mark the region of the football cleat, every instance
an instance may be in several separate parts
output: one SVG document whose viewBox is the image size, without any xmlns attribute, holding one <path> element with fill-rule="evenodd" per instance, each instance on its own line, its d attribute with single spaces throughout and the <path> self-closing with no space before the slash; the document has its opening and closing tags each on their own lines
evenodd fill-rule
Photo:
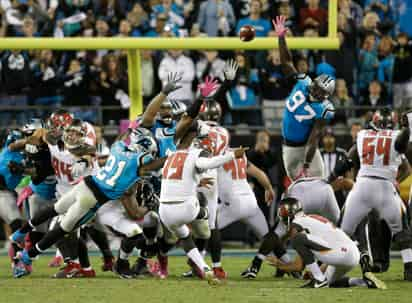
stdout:
<svg viewBox="0 0 412 303">
<path fill-rule="evenodd" d="M 131 270 L 132 270 L 135 276 L 139 276 L 141 275 L 148 274 L 149 272 L 148 266 L 147 264 L 147 260 L 143 258 L 139 257 L 136 261 Z M 157 275 L 158 273 L 158 269 L 156 270 L 154 270 L 153 275 Z"/>
<path fill-rule="evenodd" d="M 367 285 L 368 288 L 379 289 L 387 289 L 387 287 L 385 283 L 379 279 L 371 272 L 367 272 L 363 275 L 363 279 Z"/>
<path fill-rule="evenodd" d="M 192 272 L 193 274 L 201 279 L 205 278 L 204 277 L 204 274 L 202 270 L 189 258 L 187 260 L 187 264 L 189 265 L 192 270 Z"/>
<path fill-rule="evenodd" d="M 32 261 L 29 255 L 27 250 L 23 250 L 19 252 L 17 252 L 16 257 L 16 258 L 22 261 L 24 265 L 31 265 L 32 263 Z"/>
<path fill-rule="evenodd" d="M 202 276 L 203 276 L 204 279 L 207 280 L 208 284 L 211 285 L 217 285 L 221 284 L 221 281 L 214 275 L 213 271 L 207 268 L 205 268 Z"/>
<path fill-rule="evenodd" d="M 253 266 L 252 266 L 250 267 L 249 267 L 244 271 L 241 273 L 241 277 L 250 279 L 254 279 L 256 278 L 258 273 L 258 269 Z"/>
<path fill-rule="evenodd" d="M 190 278 L 194 277 L 193 271 L 191 270 L 188 271 L 183 273 L 182 272 L 182 277 L 185 278 Z"/>
<path fill-rule="evenodd" d="M 362 253 L 360 257 L 360 263 L 359 261 L 362 271 L 362 273 L 371 272 L 370 257 L 367 253 Z"/>
<path fill-rule="evenodd" d="M 22 247 L 24 247 L 25 243 L 25 239 L 26 233 L 23 233 L 19 231 L 21 230 L 17 230 L 11 235 L 9 239 L 13 242 L 17 244 Z"/>
<path fill-rule="evenodd" d="M 53 268 L 56 267 L 60 267 L 63 262 L 63 258 L 60 256 L 54 256 L 50 262 L 49 261 L 48 266 Z"/>
<path fill-rule="evenodd" d="M 20 278 L 24 276 L 28 275 L 32 272 L 30 270 L 29 272 L 21 261 L 20 261 L 15 264 L 13 264 L 13 270 L 12 268 L 13 273 L 13 277 L 16 278 Z"/>
<path fill-rule="evenodd" d="M 103 258 L 102 271 L 106 272 L 107 271 L 112 271 L 114 261 L 114 257 L 112 256 L 108 257 L 105 257 Z"/>
<path fill-rule="evenodd" d="M 327 279 L 326 278 L 322 281 L 319 281 L 315 279 L 313 279 L 301 286 L 301 288 L 327 288 L 329 287 Z"/>
<path fill-rule="evenodd" d="M 84 269 L 82 268 L 72 276 L 75 278 L 92 278 L 96 277 L 96 271 L 95 273 L 94 269 Z"/>
<path fill-rule="evenodd" d="M 72 261 L 68 261 L 67 264 L 56 273 L 53 276 L 53 278 L 63 279 L 68 278 L 73 278 L 81 269 L 80 264 Z"/>
<path fill-rule="evenodd" d="M 132 279 L 134 276 L 133 272 L 131 271 L 129 261 L 127 260 L 123 260 L 119 258 L 118 258 L 114 264 L 113 267 L 113 272 L 117 274 L 120 277 L 124 279 Z"/>
<path fill-rule="evenodd" d="M 220 280 L 226 280 L 227 278 L 227 274 L 222 267 L 214 267 L 213 270 L 213 272 L 216 278 L 218 278 Z"/>
</svg>

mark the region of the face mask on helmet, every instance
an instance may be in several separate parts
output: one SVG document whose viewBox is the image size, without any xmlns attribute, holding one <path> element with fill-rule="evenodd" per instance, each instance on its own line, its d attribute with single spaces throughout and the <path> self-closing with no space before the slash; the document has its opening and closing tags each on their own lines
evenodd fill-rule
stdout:
<svg viewBox="0 0 412 303">
<path fill-rule="evenodd" d="M 334 94 L 335 88 L 335 80 L 331 77 L 324 74 L 323 74 L 314 79 L 312 83 L 310 86 L 309 90 L 310 98 L 312 102 L 321 102 L 327 99 Z"/>
<path fill-rule="evenodd" d="M 63 135 L 62 139 L 64 144 L 67 149 L 72 149 L 77 148 L 83 144 L 85 139 L 86 133 L 80 121 L 77 121 L 72 124 L 64 129 Z"/>
<path fill-rule="evenodd" d="M 206 150 L 212 154 L 214 154 L 214 153 L 216 149 L 216 141 L 209 136 L 207 135 L 201 135 L 197 137 L 196 137 L 193 143 L 194 147 Z"/>
<path fill-rule="evenodd" d="M 278 216 L 285 225 L 289 228 L 296 214 L 302 211 L 302 208 L 300 203 L 297 199 L 289 197 L 290 198 L 284 198 L 280 203 L 278 210 Z"/>
<path fill-rule="evenodd" d="M 159 113 L 159 120 L 161 120 L 164 124 L 169 125 L 173 122 L 173 107 L 170 101 L 166 100 L 168 101 L 163 102 L 163 103 L 160 108 Z"/>
<path fill-rule="evenodd" d="M 67 112 L 56 112 L 52 114 L 51 115 L 47 122 L 47 127 L 51 136 L 57 139 L 61 137 L 63 133 L 64 129 L 71 125 L 73 121 L 73 115 Z"/>
<path fill-rule="evenodd" d="M 44 127 L 43 121 L 40 119 L 30 119 L 30 121 L 22 127 L 21 132 L 26 136 L 31 136 L 36 130 Z"/>
<path fill-rule="evenodd" d="M 374 113 L 372 117 L 372 119 L 369 124 L 371 128 L 375 130 L 386 129 L 393 129 L 395 126 L 397 122 L 397 117 L 396 113 L 388 109 L 382 109 L 384 110 L 379 110 Z"/>
<path fill-rule="evenodd" d="M 133 130 L 130 136 L 130 143 L 128 146 L 129 150 L 136 152 L 147 152 L 154 156 L 156 155 L 158 150 L 157 148 L 157 144 L 152 135 L 150 131 L 144 128 L 138 128 Z"/>
<path fill-rule="evenodd" d="M 210 121 L 219 122 L 221 119 L 222 112 L 220 104 L 213 100 L 205 100 L 202 105 L 200 109 L 199 115 L 199 119 L 203 120 L 204 121 Z"/>
</svg>

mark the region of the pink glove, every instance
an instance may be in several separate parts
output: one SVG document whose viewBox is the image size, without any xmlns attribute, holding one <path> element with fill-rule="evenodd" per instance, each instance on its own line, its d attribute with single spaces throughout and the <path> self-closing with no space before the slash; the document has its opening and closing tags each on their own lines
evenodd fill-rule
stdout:
<svg viewBox="0 0 412 303">
<path fill-rule="evenodd" d="M 281 16 L 277 16 L 275 20 L 272 20 L 272 22 L 274 26 L 275 32 L 278 37 L 284 37 L 288 30 L 288 29 L 285 25 L 286 20 L 285 16 L 279 15 Z"/>
<path fill-rule="evenodd" d="M 212 77 L 207 76 L 204 82 L 198 85 L 198 88 L 200 91 L 201 96 L 205 98 L 210 96 L 218 87 L 219 85 L 217 79 L 213 79 Z"/>
<path fill-rule="evenodd" d="M 139 123 L 137 120 L 133 120 L 132 122 L 131 120 L 128 126 L 128 129 L 136 129 L 138 127 Z"/>
<path fill-rule="evenodd" d="M 16 203 L 19 209 L 21 209 L 23 206 L 23 202 L 30 197 L 33 193 L 32 188 L 29 186 L 25 186 L 18 196 Z"/>
</svg>

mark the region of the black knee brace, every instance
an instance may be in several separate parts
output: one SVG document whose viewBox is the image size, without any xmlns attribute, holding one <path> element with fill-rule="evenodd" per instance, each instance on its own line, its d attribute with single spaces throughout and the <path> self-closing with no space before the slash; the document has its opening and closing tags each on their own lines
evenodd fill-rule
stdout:
<svg viewBox="0 0 412 303">
<path fill-rule="evenodd" d="M 131 253 L 135 247 L 139 249 L 145 246 L 145 239 L 142 233 L 139 234 L 129 238 L 124 238 L 121 243 L 121 248 L 124 252 L 129 253 Z"/>
</svg>

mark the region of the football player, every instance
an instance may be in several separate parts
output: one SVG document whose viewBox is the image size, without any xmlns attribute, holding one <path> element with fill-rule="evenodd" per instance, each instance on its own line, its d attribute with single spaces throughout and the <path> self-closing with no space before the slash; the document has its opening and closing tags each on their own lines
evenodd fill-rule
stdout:
<svg viewBox="0 0 412 303">
<path fill-rule="evenodd" d="M 285 36 L 288 30 L 285 24 L 286 20 L 284 16 L 278 16 L 273 22 L 276 34 L 278 36 L 280 57 L 281 63 L 284 71 L 287 77 L 294 75 L 296 83 L 286 101 L 286 106 L 284 110 L 282 129 L 283 141 L 283 160 L 287 175 L 293 180 L 297 179 L 298 177 L 308 175 L 322 177 L 324 172 L 323 161 L 318 146 L 318 142 L 321 136 L 323 127 L 327 121 L 331 119 L 334 115 L 334 106 L 327 100 L 333 95 L 335 88 L 335 79 L 323 73 L 313 80 L 307 75 L 303 74 L 299 74 L 293 64 L 292 56 L 287 46 Z"/>
<path fill-rule="evenodd" d="M 21 242 L 26 234 L 31 231 L 34 227 L 55 216 L 64 214 L 64 216 L 54 229 L 50 231 L 33 247 L 20 253 L 20 258 L 24 264 L 30 265 L 33 258 L 40 254 L 63 237 L 92 219 L 99 208 L 108 201 L 117 200 L 139 179 L 140 175 L 144 174 L 149 170 L 157 169 L 163 165 L 164 161 L 153 160 L 153 155 L 148 151 L 151 145 L 155 143 L 151 137 L 138 135 L 136 136 L 131 136 L 131 142 L 128 146 L 123 142 L 116 142 L 112 147 L 110 156 L 104 168 L 99 169 L 98 173 L 94 176 L 87 176 L 59 199 L 54 206 L 46 209 L 30 220 L 20 229 L 11 235 L 12 240 L 17 243 Z M 145 239 L 141 232 L 125 241 L 120 250 L 120 254 L 129 255 L 136 246 Z"/>
<path fill-rule="evenodd" d="M 175 234 L 180 240 L 187 255 L 196 266 L 201 276 L 208 280 L 209 283 L 219 283 L 195 245 L 187 225 L 196 219 L 200 219 L 206 216 L 207 212 L 204 208 L 200 208 L 197 196 L 197 189 L 199 182 L 199 173 L 205 170 L 216 168 L 234 159 L 243 157 L 245 149 L 239 148 L 225 154 L 211 157 L 209 155 L 217 155 L 216 150 L 217 146 L 216 139 L 208 135 L 199 137 L 195 141 L 193 145 L 188 149 L 177 150 L 169 155 L 162 171 L 162 180 L 159 213 L 161 220 L 167 229 Z"/>
<path fill-rule="evenodd" d="M 401 130 L 392 130 L 395 126 L 394 118 L 395 114 L 388 109 L 375 111 L 369 129 L 362 130 L 358 133 L 356 144 L 350 149 L 349 156 L 357 173 L 357 180 L 346 201 L 341 227 L 349 236 L 353 236 L 357 227 L 366 216 L 373 210 L 377 212 L 380 218 L 384 220 L 390 228 L 392 239 L 399 244 L 404 267 L 404 279 L 412 282 L 412 234 L 408 226 L 403 223 L 406 213 L 405 207 L 397 191 L 395 185 L 399 167 L 402 162 L 403 154 L 407 151 L 410 134 L 410 129 L 412 120 L 411 113 L 408 113 L 403 121 L 403 126 Z M 369 256 L 367 252 L 362 251 L 361 264 L 363 272 L 370 271 Z"/>
<path fill-rule="evenodd" d="M 285 227 L 286 235 L 289 239 L 292 246 L 296 251 L 298 256 L 293 262 L 284 263 L 276 258 L 270 258 L 271 264 L 286 272 L 292 272 L 301 271 L 305 268 L 312 274 L 313 278 L 301 287 L 306 288 L 342 287 L 359 286 L 373 288 L 386 289 L 386 285 L 378 279 L 370 272 L 365 273 L 362 278 L 349 278 L 344 275 L 358 265 L 360 257 L 359 251 L 356 245 L 342 230 L 338 228 L 324 217 L 317 215 L 306 215 L 303 211 L 302 207 L 297 199 L 293 198 L 285 198 L 280 203 L 278 210 L 278 216 L 281 222 Z M 317 262 L 321 262 L 324 270 L 321 269 Z"/>
</svg>

